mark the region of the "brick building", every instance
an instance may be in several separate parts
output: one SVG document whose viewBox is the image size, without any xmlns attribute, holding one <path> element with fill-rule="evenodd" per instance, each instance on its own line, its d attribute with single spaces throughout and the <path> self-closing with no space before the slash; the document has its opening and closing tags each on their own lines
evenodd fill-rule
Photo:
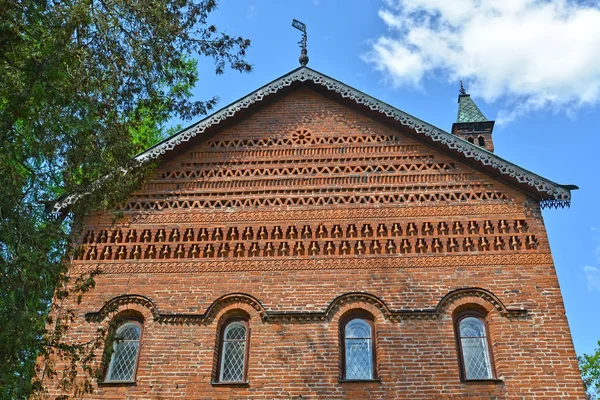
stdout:
<svg viewBox="0 0 600 400">
<path fill-rule="evenodd" d="M 459 114 L 451 133 L 445 132 L 303 65 L 143 153 L 138 158 L 160 158 L 160 165 L 151 179 L 121 207 L 125 218 L 115 226 L 109 213 L 88 217 L 81 242 L 83 251 L 70 270 L 75 275 L 100 267 L 96 288 L 84 297 L 73 334 L 82 339 L 93 336 L 97 328 L 115 320 L 119 341 L 92 398 L 166 399 L 177 398 L 210 399 L 446 399 L 585 398 L 540 208 L 568 204 L 573 186 L 559 185 L 500 158 L 493 153 L 493 121 L 488 121 L 463 89 L 459 97 Z"/>
</svg>

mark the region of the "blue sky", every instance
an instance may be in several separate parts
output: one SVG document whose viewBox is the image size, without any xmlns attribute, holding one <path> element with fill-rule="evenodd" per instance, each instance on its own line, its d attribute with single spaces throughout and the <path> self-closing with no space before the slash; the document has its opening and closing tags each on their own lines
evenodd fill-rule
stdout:
<svg viewBox="0 0 600 400">
<path fill-rule="evenodd" d="M 544 216 L 577 354 L 593 352 L 600 337 L 600 213 L 596 204 L 600 199 L 598 180 L 600 169 L 599 99 L 600 95 L 600 48 L 591 44 L 600 39 L 600 11 L 587 5 L 553 0 L 538 3 L 534 0 L 495 2 L 491 0 L 419 0 L 393 1 L 331 0 L 283 1 L 235 0 L 221 3 L 209 21 L 230 34 L 245 36 L 253 41 L 247 58 L 255 68 L 249 75 L 228 71 L 223 76 L 215 76 L 210 61 L 200 61 L 201 79 L 193 93 L 196 99 L 220 98 L 218 108 L 232 102 L 298 66 L 300 32 L 290 25 L 294 17 L 307 25 L 309 66 L 445 130 L 450 130 L 457 110 L 458 79 L 463 79 L 468 90 L 486 116 L 497 121 L 494 133 L 495 152 L 502 157 L 555 182 L 578 185 L 570 209 L 544 210 Z"/>
</svg>

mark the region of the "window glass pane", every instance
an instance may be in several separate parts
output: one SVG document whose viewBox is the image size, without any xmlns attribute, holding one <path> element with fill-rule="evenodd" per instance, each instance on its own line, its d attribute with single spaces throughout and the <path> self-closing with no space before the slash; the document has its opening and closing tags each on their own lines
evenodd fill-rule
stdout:
<svg viewBox="0 0 600 400">
<path fill-rule="evenodd" d="M 234 322 L 227 327 L 225 331 L 225 340 L 246 340 L 246 329 L 243 323 L 239 322 Z"/>
<path fill-rule="evenodd" d="M 371 339 L 346 339 L 345 349 L 346 363 L 346 380 L 367 380 L 373 378 L 372 351 Z"/>
<path fill-rule="evenodd" d="M 373 379 L 373 362 L 372 345 L 371 326 L 367 321 L 360 319 L 353 319 L 345 325 L 345 357 L 346 367 L 345 372 L 346 374 L 345 379 L 350 380 L 366 380 Z"/>
<path fill-rule="evenodd" d="M 460 323 L 460 327 L 461 343 L 466 379 L 492 379 L 491 360 L 490 362 L 489 352 L 484 322 L 479 319 L 472 317 L 464 318 Z"/>
<path fill-rule="evenodd" d="M 223 344 L 223 354 L 221 364 L 220 382 L 242 382 L 244 373 L 245 345 L 245 341 L 226 342 L 226 340 Z"/>
<path fill-rule="evenodd" d="M 345 338 L 362 338 L 371 339 L 371 327 L 369 323 L 361 319 L 354 319 L 346 324 L 345 333 Z"/>
<path fill-rule="evenodd" d="M 480 319 L 473 317 L 468 317 L 461 320 L 460 325 L 460 331 L 461 337 L 485 337 L 485 328 L 484 324 Z"/>
<path fill-rule="evenodd" d="M 137 360 L 137 356 L 139 348 L 139 339 L 141 335 L 141 329 L 137 324 L 131 323 L 126 323 L 119 328 L 116 333 L 113 345 L 113 352 L 109 366 L 106 380 L 111 381 L 133 381 L 134 377 Z"/>
</svg>

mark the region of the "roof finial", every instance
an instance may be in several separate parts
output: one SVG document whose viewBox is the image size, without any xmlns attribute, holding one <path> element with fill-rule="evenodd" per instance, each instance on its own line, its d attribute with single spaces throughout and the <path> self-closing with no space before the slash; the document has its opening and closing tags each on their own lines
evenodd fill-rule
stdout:
<svg viewBox="0 0 600 400">
<path fill-rule="evenodd" d="M 307 40 L 306 25 L 298 20 L 294 19 L 292 23 L 292 26 L 299 30 L 303 32 L 302 39 L 298 42 L 301 48 L 301 54 L 299 58 L 299 61 L 302 66 L 306 66 L 309 60 L 307 53 L 306 44 L 307 46 Z"/>
<path fill-rule="evenodd" d="M 463 83 L 461 79 L 460 82 L 460 95 L 467 95 L 467 93 L 463 85 Z"/>
</svg>

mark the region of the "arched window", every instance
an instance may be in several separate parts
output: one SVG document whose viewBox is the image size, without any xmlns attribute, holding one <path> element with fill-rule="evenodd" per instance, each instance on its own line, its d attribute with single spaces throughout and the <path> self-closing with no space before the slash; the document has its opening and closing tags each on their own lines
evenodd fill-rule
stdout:
<svg viewBox="0 0 600 400">
<path fill-rule="evenodd" d="M 484 137 L 480 136 L 478 138 L 478 144 L 479 146 L 484 147 L 485 145 L 485 141 Z"/>
<path fill-rule="evenodd" d="M 112 341 L 113 352 L 108 367 L 105 381 L 110 382 L 133 382 L 135 378 L 140 349 L 140 342 L 142 334 L 143 325 L 136 321 L 126 321 L 119 326 Z"/>
<path fill-rule="evenodd" d="M 474 138 L 473 137 L 469 137 L 468 140 L 469 142 L 474 144 Z"/>
<path fill-rule="evenodd" d="M 234 320 L 225 324 L 222 331 L 218 380 L 223 383 L 236 383 L 245 382 L 246 378 L 248 351 L 248 345 L 249 331 L 247 322 L 243 320 Z"/>
<path fill-rule="evenodd" d="M 494 379 L 493 364 L 489 346 L 486 322 L 481 315 L 474 313 L 467 313 L 460 316 L 457 320 L 456 329 L 458 337 L 458 345 L 460 353 L 461 375 L 463 380 L 479 380 Z"/>
<path fill-rule="evenodd" d="M 343 326 L 343 374 L 344 380 L 373 380 L 375 377 L 374 371 L 375 357 L 373 347 L 373 327 L 372 322 L 362 318 L 354 318 L 347 321 Z"/>
</svg>

